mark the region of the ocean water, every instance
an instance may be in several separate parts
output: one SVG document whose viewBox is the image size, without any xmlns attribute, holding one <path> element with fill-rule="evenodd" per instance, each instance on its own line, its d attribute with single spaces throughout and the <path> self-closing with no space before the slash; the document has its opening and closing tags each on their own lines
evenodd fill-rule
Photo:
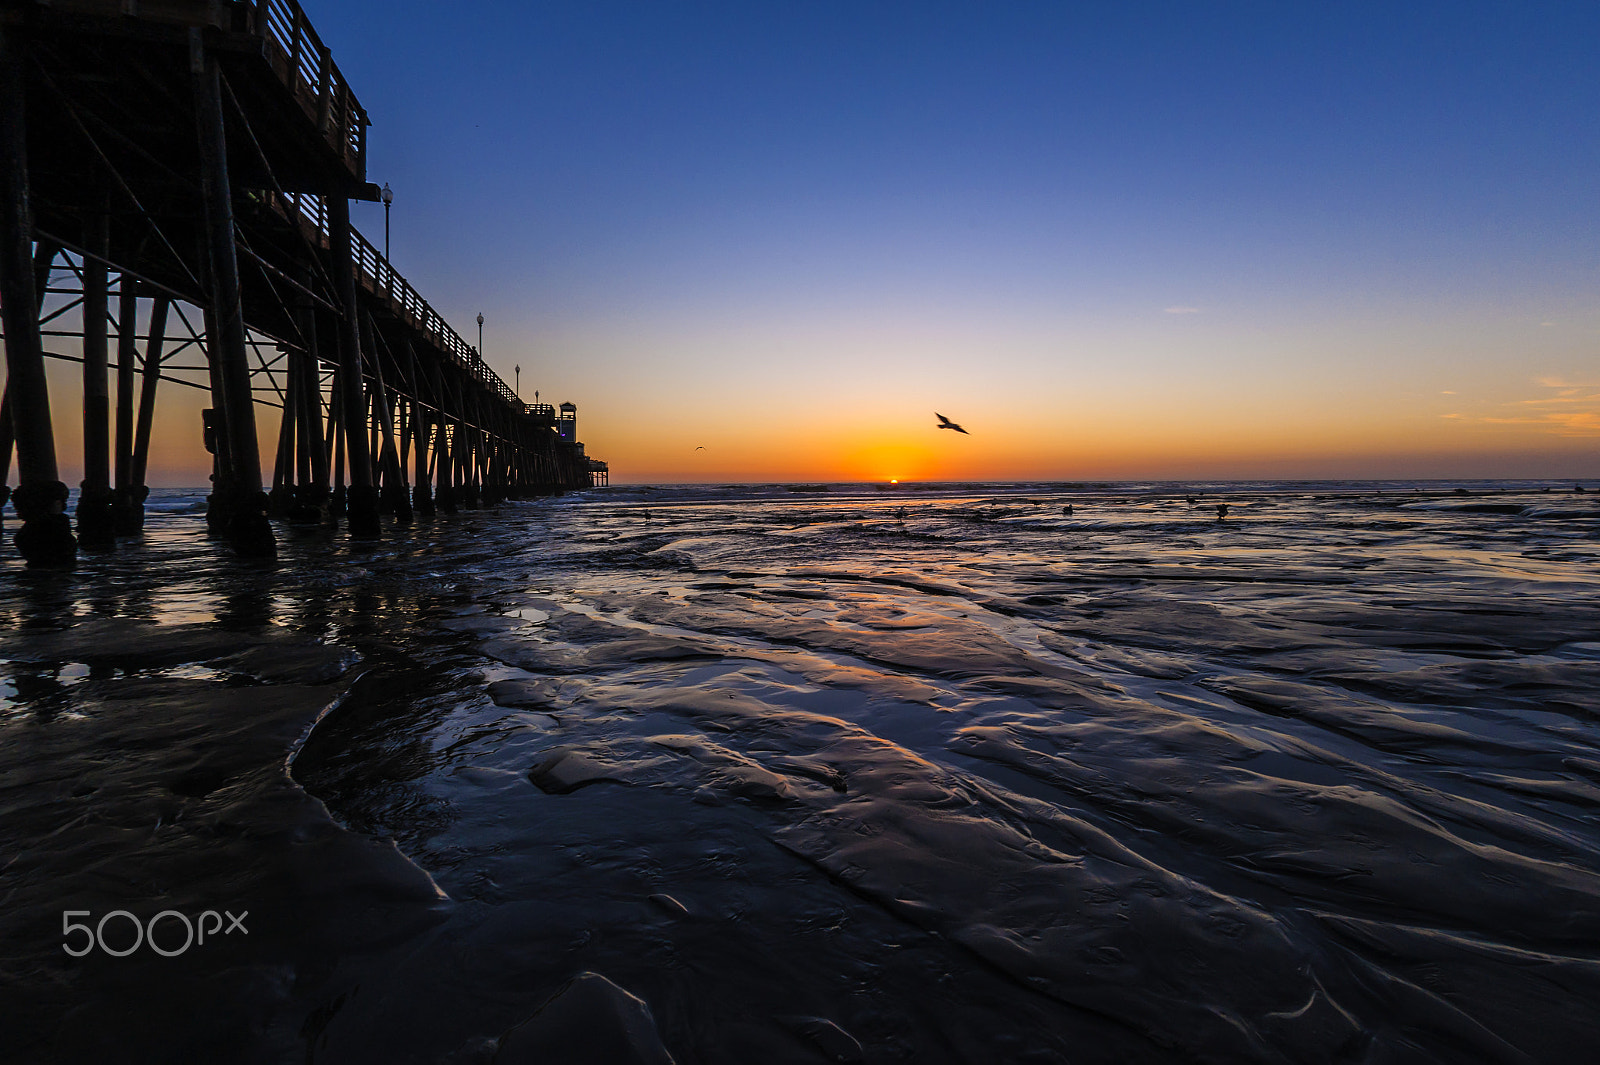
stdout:
<svg viewBox="0 0 1600 1065">
<path fill-rule="evenodd" d="M 367 548 L 318 531 L 285 531 L 276 563 L 238 561 L 203 537 L 196 493 L 158 493 L 144 537 L 69 574 L 27 573 L 7 549 L 0 586 L 0 1021 L 19 1060 L 897 1062 L 1533 1062 L 1586 1060 L 1600 1035 L 1600 484 L 1536 482 L 619 486 L 424 522 Z M 248 927 L 167 956 L 133 940 L 136 921 L 169 952 L 184 940 L 177 915 L 244 911 Z M 63 929 L 119 911 L 91 940 Z"/>
</svg>

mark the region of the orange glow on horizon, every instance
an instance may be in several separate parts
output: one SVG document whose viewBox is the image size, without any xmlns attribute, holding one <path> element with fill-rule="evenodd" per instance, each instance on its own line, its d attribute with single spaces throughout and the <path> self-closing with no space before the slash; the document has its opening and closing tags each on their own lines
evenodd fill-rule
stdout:
<svg viewBox="0 0 1600 1065">
<path fill-rule="evenodd" d="M 1310 390 L 1275 396 L 1244 381 L 1161 389 L 972 386 L 954 403 L 944 402 L 952 386 L 862 383 L 851 389 L 764 392 L 733 387 L 691 398 L 617 389 L 603 390 L 581 406 L 587 454 L 610 463 L 612 483 L 875 483 L 1247 478 L 1251 479 L 1461 477 L 1588 478 L 1594 476 L 1594 441 L 1600 433 L 1600 391 L 1586 379 L 1554 377 L 1498 383 L 1472 394 L 1455 389 L 1428 394 L 1396 388 L 1378 395 Z M 206 391 L 166 385 L 159 394 L 148 481 L 155 486 L 205 486 L 212 462 L 201 446 L 200 409 L 210 403 Z M 82 475 L 81 370 L 52 360 L 48 367 L 56 445 L 63 480 L 75 487 Z M 270 481 L 280 413 L 263 404 L 256 411 L 263 480 Z M 932 410 L 945 410 L 970 431 L 963 435 L 937 430 Z"/>
</svg>

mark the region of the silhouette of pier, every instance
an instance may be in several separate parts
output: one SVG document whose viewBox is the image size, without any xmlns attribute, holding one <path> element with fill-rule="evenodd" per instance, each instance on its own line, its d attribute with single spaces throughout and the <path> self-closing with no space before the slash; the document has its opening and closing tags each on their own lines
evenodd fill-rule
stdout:
<svg viewBox="0 0 1600 1065">
<path fill-rule="evenodd" d="M 607 466 L 584 455 L 573 405 L 525 404 L 350 223 L 350 201 L 380 198 L 366 171 L 368 115 L 295 0 L 0 0 L 0 298 L 8 371 L 0 424 L 0 483 L 8 480 L 14 445 L 19 481 L 9 497 L 21 521 L 16 546 L 31 564 L 70 564 L 79 550 L 108 550 L 141 527 L 154 414 L 161 384 L 205 389 L 211 402 L 195 432 L 215 458 L 206 521 L 245 554 L 274 551 L 273 518 L 304 523 L 343 522 L 353 538 L 379 538 L 386 522 L 607 482 Z M 84 475 L 74 515 L 59 475 L 44 360 L 52 357 L 82 364 Z M 271 422 L 278 421 L 269 482 L 261 472 Z"/>
</svg>

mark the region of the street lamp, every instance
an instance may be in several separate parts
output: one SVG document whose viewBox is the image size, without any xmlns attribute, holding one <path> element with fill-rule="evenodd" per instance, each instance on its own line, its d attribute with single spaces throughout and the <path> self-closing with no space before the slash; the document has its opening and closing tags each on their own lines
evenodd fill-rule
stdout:
<svg viewBox="0 0 1600 1065">
<path fill-rule="evenodd" d="M 390 208 L 393 196 L 391 188 L 386 182 L 381 191 L 381 198 L 385 208 L 385 242 L 384 256 L 387 261 L 391 255 L 389 251 L 390 245 Z"/>
<path fill-rule="evenodd" d="M 520 401 L 520 364 L 514 367 L 516 386 L 515 384 L 515 389 L 517 397 Z"/>
<path fill-rule="evenodd" d="M 484 315 L 480 312 L 476 319 L 478 327 L 479 337 L 479 343 L 477 353 L 480 360 L 482 360 Z"/>
</svg>

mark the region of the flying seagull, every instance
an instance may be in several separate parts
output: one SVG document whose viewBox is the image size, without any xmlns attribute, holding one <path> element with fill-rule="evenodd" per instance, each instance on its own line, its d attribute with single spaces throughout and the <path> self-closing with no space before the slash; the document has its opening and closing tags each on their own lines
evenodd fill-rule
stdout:
<svg viewBox="0 0 1600 1065">
<path fill-rule="evenodd" d="M 693 450 L 703 450 L 705 446 L 698 446 Z"/>
<path fill-rule="evenodd" d="M 935 412 L 940 422 L 937 429 L 950 429 L 966 435 L 971 435 L 963 427 L 958 424 L 953 422 L 941 414 Z"/>
</svg>

